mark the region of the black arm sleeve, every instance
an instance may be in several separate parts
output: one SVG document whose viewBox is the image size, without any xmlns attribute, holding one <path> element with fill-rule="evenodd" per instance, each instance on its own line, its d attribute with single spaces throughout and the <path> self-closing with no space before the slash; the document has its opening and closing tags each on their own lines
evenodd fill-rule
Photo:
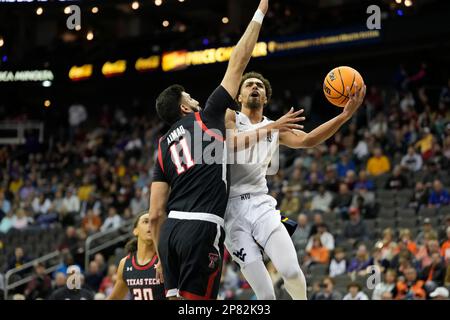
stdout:
<svg viewBox="0 0 450 320">
<path fill-rule="evenodd" d="M 233 97 L 227 92 L 223 86 L 219 85 L 213 92 L 209 97 L 207 101 L 204 109 L 201 113 L 203 121 L 204 121 L 212 128 L 216 128 L 220 129 L 224 128 L 224 121 L 226 110 L 229 108 L 235 110 L 237 109 L 237 105 Z"/>
</svg>

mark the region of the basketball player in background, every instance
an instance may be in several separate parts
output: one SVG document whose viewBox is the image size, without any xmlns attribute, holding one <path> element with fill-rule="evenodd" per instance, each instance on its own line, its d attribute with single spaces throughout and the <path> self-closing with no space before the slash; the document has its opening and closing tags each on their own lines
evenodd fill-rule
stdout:
<svg viewBox="0 0 450 320">
<path fill-rule="evenodd" d="M 156 266 L 158 259 L 152 238 L 150 228 L 150 221 L 148 212 L 142 212 L 135 220 L 133 232 L 135 238 L 126 244 L 126 249 L 129 254 L 120 261 L 117 272 L 117 279 L 111 294 L 107 299 L 110 300 L 123 300 L 130 291 L 134 300 L 165 300 L 164 286 L 157 277 L 156 272 Z"/>
<path fill-rule="evenodd" d="M 303 300 L 307 298 L 305 278 L 299 265 L 295 248 L 287 231 L 280 222 L 280 212 L 276 208 L 276 200 L 268 194 L 267 182 L 265 177 L 274 152 L 279 144 L 294 148 L 312 148 L 322 143 L 335 134 L 342 125 L 350 119 L 362 103 L 366 92 L 366 87 L 358 88 L 355 82 L 355 94 L 351 95 L 350 88 L 346 88 L 349 99 L 341 114 L 330 120 L 308 133 L 297 129 L 278 132 L 274 130 L 269 131 L 265 140 L 251 139 L 245 144 L 244 148 L 260 147 L 259 144 L 267 143 L 271 146 L 258 148 L 259 158 L 257 164 L 230 164 L 230 170 L 231 182 L 230 195 L 225 216 L 225 230 L 227 235 L 225 245 L 235 261 L 240 265 L 242 272 L 254 291 L 258 299 L 265 300 L 275 299 L 275 293 L 270 276 L 264 264 L 261 249 L 262 248 L 283 278 L 286 289 L 293 299 Z M 241 107 L 240 113 L 228 109 L 226 116 L 226 128 L 233 133 L 228 136 L 234 136 L 234 141 L 241 141 L 240 135 L 267 125 L 272 122 L 263 115 L 263 111 L 270 99 L 272 91 L 269 81 L 260 74 L 252 72 L 244 75 L 240 84 L 237 100 Z M 238 152 L 246 152 L 241 148 L 234 149 Z"/>
</svg>

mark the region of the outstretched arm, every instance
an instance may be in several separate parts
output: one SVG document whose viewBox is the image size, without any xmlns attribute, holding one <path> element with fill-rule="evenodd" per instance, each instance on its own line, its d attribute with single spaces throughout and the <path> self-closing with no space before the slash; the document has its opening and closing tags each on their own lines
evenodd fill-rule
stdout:
<svg viewBox="0 0 450 320">
<path fill-rule="evenodd" d="M 154 181 L 151 186 L 150 207 L 149 213 L 150 221 L 150 226 L 152 237 L 153 242 L 159 259 L 159 263 L 157 267 L 158 278 L 163 282 L 161 263 L 158 247 L 159 243 L 160 231 L 162 224 L 166 218 L 166 207 L 169 195 L 170 187 L 166 182 Z"/>
<path fill-rule="evenodd" d="M 237 44 L 233 51 L 224 77 L 221 84 L 233 99 L 236 96 L 243 73 L 250 59 L 259 35 L 260 30 L 262 25 L 262 21 L 268 9 L 268 4 L 269 0 L 261 0 L 258 8 L 253 19 L 248 26 L 245 32 Z"/>
<path fill-rule="evenodd" d="M 227 145 L 231 150 L 238 151 L 250 148 L 262 138 L 264 138 L 276 131 L 283 132 L 303 128 L 302 125 L 297 124 L 297 122 L 306 120 L 305 118 L 300 116 L 304 110 L 302 109 L 294 112 L 293 107 L 288 112 L 277 120 L 257 129 L 242 132 L 238 132 L 236 128 L 236 113 L 232 110 L 228 109 L 225 118 L 225 123 L 227 131 L 227 140 L 233 142 Z"/>
<path fill-rule="evenodd" d="M 284 132 L 280 134 L 280 144 L 282 144 L 292 148 L 312 148 L 324 142 L 336 133 L 344 123 L 350 119 L 363 102 L 366 91 L 366 87 L 365 85 L 359 91 L 355 83 L 355 94 L 351 95 L 349 88 L 347 86 L 347 93 L 350 98 L 343 111 L 343 112 L 334 118 L 326 122 L 308 133 L 298 130 Z"/>
<path fill-rule="evenodd" d="M 122 258 L 120 262 L 117 271 L 117 277 L 113 290 L 111 294 L 107 299 L 108 300 L 123 300 L 126 296 L 128 292 L 128 288 L 123 278 L 123 271 L 125 263 L 126 258 Z"/>
</svg>

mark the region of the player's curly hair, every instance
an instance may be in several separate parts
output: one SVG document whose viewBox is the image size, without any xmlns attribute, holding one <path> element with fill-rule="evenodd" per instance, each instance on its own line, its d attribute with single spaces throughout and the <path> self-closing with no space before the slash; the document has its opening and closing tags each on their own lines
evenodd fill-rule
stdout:
<svg viewBox="0 0 450 320">
<path fill-rule="evenodd" d="M 241 106 L 238 101 L 238 97 L 241 91 L 243 83 L 248 79 L 253 78 L 260 79 L 263 83 L 266 91 L 267 103 L 269 103 L 272 95 L 272 88 L 269 80 L 267 79 L 261 74 L 257 72 L 248 72 L 243 75 L 240 83 L 239 88 L 237 95 L 235 99 L 240 107 L 242 107 Z"/>
<path fill-rule="evenodd" d="M 125 249 L 127 253 L 133 254 L 138 251 L 137 250 L 138 241 L 137 237 L 134 237 L 134 238 L 127 242 L 126 246 L 125 244 Z M 133 225 L 133 229 L 137 228 L 140 218 L 144 215 L 148 213 L 148 211 L 143 211 L 139 213 L 136 218 Z"/>
</svg>

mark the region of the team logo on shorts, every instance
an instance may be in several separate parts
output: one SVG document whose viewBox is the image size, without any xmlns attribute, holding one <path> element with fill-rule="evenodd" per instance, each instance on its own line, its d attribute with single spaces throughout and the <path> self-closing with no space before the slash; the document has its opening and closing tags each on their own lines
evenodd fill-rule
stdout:
<svg viewBox="0 0 450 320">
<path fill-rule="evenodd" d="M 209 264 L 209 268 L 214 269 L 215 269 L 216 262 L 217 262 L 219 258 L 218 254 L 213 253 L 209 253 L 209 258 L 210 262 Z"/>
<path fill-rule="evenodd" d="M 242 248 L 238 251 L 233 252 L 233 256 L 234 255 L 238 258 L 244 262 L 245 262 L 245 259 L 246 253 L 244 253 L 244 248 Z"/>
</svg>

